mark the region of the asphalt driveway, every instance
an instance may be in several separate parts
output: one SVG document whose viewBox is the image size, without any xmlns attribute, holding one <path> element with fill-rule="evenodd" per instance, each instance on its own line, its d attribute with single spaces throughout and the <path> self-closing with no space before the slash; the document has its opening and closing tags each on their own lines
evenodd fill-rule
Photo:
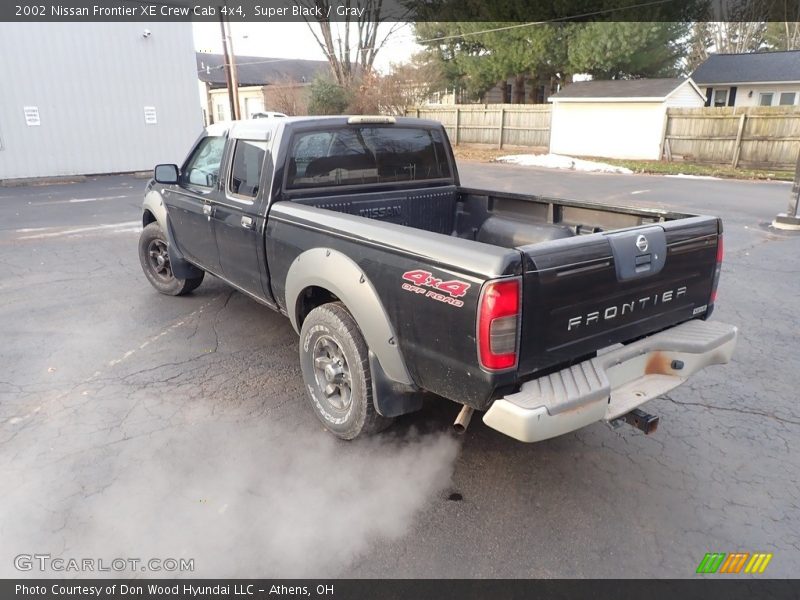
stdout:
<svg viewBox="0 0 800 600">
<path fill-rule="evenodd" d="M 445 401 L 429 401 L 422 412 L 402 418 L 386 435 L 353 443 L 341 443 L 322 431 L 306 403 L 297 356 L 297 339 L 287 320 L 209 277 L 190 297 L 159 296 L 144 280 L 136 252 L 143 180 L 127 176 L 101 177 L 73 184 L 0 188 L 0 482 L 0 577 L 26 576 L 14 568 L 13 558 L 22 553 L 85 558 L 194 558 L 194 576 L 491 577 L 692 577 L 705 552 L 773 552 L 769 576 L 795 576 L 800 559 L 800 316 L 800 237 L 772 231 L 766 224 L 788 204 L 789 184 L 590 174 L 466 162 L 460 165 L 464 185 L 715 214 L 724 217 L 726 255 L 715 318 L 740 325 L 741 336 L 733 364 L 709 370 L 647 408 L 662 418 L 658 433 L 646 437 L 630 427 L 612 431 L 602 424 L 531 446 L 503 437 L 475 418 L 466 436 L 455 441 L 447 431 L 458 407 Z M 79 576 L 51 571 L 46 576 Z"/>
</svg>

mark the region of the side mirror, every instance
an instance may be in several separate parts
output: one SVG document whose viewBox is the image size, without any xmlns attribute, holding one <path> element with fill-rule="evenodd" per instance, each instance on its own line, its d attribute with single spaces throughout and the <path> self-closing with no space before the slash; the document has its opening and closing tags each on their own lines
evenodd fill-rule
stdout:
<svg viewBox="0 0 800 600">
<path fill-rule="evenodd" d="M 160 164 L 155 167 L 154 172 L 154 178 L 156 182 L 163 184 L 178 184 L 179 172 L 177 165 L 173 164 Z"/>
</svg>

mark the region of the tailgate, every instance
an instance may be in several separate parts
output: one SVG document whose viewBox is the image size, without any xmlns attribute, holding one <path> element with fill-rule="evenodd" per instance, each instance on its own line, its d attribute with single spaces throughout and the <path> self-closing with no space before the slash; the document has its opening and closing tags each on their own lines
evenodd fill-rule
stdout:
<svg viewBox="0 0 800 600">
<path fill-rule="evenodd" d="M 692 217 L 629 229 L 578 236 L 519 248 L 525 255 L 519 373 L 525 375 L 555 366 L 582 360 L 596 351 L 617 343 L 628 342 L 709 312 L 721 226 L 719 219 L 712 217 Z"/>
</svg>

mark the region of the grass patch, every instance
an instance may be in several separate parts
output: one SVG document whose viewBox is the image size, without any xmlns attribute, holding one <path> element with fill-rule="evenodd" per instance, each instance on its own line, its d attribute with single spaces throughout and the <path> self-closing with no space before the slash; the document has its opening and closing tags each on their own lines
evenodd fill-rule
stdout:
<svg viewBox="0 0 800 600">
<path fill-rule="evenodd" d="M 724 178 L 759 180 L 769 180 L 792 181 L 795 173 L 791 171 L 734 168 L 727 166 L 712 165 L 682 162 L 649 161 L 609 159 L 596 159 L 612 165 L 626 167 L 637 173 L 671 175 L 682 174 L 686 175 L 709 176 Z"/>
<path fill-rule="evenodd" d="M 612 165 L 629 168 L 636 173 L 668 175 L 674 175 L 678 174 L 738 179 L 793 181 L 794 171 L 747 169 L 734 169 L 728 166 L 723 166 L 681 162 L 609 159 L 592 157 L 575 157 L 587 160 L 592 160 Z M 506 147 L 502 149 L 487 145 L 469 144 L 462 144 L 453 148 L 457 160 L 474 160 L 484 162 L 491 162 L 502 156 L 517 154 L 547 154 L 547 148 L 513 147 Z"/>
<path fill-rule="evenodd" d="M 452 146 L 457 160 L 474 160 L 484 162 L 490 162 L 495 161 L 498 157 L 517 154 L 547 154 L 547 148 L 537 148 L 514 146 L 507 146 L 500 150 L 496 146 L 479 144 L 462 144 L 458 146 Z"/>
</svg>

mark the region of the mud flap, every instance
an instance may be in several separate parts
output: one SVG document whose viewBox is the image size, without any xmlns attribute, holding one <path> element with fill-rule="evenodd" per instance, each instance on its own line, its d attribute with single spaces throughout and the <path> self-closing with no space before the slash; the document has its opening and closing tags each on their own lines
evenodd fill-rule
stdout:
<svg viewBox="0 0 800 600">
<path fill-rule="evenodd" d="M 201 276 L 203 271 L 186 260 L 175 244 L 174 237 L 168 217 L 166 223 L 167 248 L 170 261 L 170 266 L 175 277 L 179 279 L 193 279 Z"/>
<path fill-rule="evenodd" d="M 385 417 L 394 417 L 420 410 L 423 403 L 423 393 L 418 388 L 391 380 L 384 371 L 375 354 L 370 349 L 369 358 L 373 397 L 373 403 L 378 413 Z"/>
</svg>

